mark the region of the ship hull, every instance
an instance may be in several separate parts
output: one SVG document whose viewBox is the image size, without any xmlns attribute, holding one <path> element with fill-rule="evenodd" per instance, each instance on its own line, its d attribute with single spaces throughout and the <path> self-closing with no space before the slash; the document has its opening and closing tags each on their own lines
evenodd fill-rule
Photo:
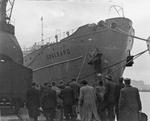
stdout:
<svg viewBox="0 0 150 121">
<path fill-rule="evenodd" d="M 133 44 L 133 39 L 118 31 L 112 27 L 112 29 L 110 26 L 115 23 L 119 29 L 129 34 L 133 35 L 134 31 L 132 27 L 132 23 L 129 19 L 125 18 L 113 18 L 111 19 L 107 19 L 104 23 L 100 23 L 96 25 L 93 24 L 80 27 L 75 33 L 57 43 L 46 45 L 24 57 L 24 65 L 32 69 L 33 69 L 33 80 L 41 84 L 45 83 L 45 82 L 65 80 L 68 83 L 72 78 L 76 78 L 79 81 L 86 79 L 92 84 L 95 82 L 96 73 L 102 73 L 105 75 L 112 75 L 113 80 L 117 81 L 120 76 L 122 76 L 124 70 L 126 65 L 126 61 L 121 61 L 126 59 L 129 55 Z M 93 65 L 89 64 L 90 61 L 96 53 L 101 53 L 101 62 L 99 72 L 96 71 Z M 122 63 L 115 64 L 119 62 Z"/>
</svg>

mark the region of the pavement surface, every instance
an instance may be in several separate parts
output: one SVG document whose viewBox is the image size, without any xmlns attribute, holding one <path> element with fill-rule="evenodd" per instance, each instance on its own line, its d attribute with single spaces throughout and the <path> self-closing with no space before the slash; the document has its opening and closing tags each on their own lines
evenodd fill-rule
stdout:
<svg viewBox="0 0 150 121">
<path fill-rule="evenodd" d="M 18 115 L 9 115 L 5 116 L 1 115 L 1 109 L 0 112 L 0 121 L 33 121 L 29 118 L 28 111 L 26 108 L 21 108 L 19 111 Z M 57 110 L 56 113 L 56 117 L 55 121 L 60 121 L 61 117 L 60 119 L 61 115 L 59 114 L 61 114 L 60 110 Z M 46 121 L 46 119 L 42 113 L 38 116 L 38 121 Z M 80 121 L 78 120 L 66 120 L 69 121 Z"/>
</svg>

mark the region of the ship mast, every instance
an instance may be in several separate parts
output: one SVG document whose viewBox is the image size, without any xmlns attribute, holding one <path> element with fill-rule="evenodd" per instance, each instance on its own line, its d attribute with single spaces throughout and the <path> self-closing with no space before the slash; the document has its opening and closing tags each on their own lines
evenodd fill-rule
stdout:
<svg viewBox="0 0 150 121">
<path fill-rule="evenodd" d="M 122 17 L 124 17 L 124 12 L 123 7 L 122 7 L 118 5 L 111 5 L 110 10 L 109 8 L 108 18 L 110 15 L 110 13 L 113 8 L 117 14 Z"/>
<path fill-rule="evenodd" d="M 43 15 L 41 18 L 41 40 L 43 45 L 43 40 L 44 42 L 43 38 L 44 34 L 43 33 Z"/>
<path fill-rule="evenodd" d="M 9 25 L 12 13 L 12 11 L 14 4 L 15 0 L 0 0 L 0 23 L 8 23 Z"/>
</svg>

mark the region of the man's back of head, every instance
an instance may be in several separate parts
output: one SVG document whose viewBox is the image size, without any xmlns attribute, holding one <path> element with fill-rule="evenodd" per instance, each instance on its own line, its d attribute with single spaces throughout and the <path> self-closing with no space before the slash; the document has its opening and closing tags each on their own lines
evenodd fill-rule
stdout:
<svg viewBox="0 0 150 121">
<path fill-rule="evenodd" d="M 76 82 L 76 79 L 74 78 L 73 77 L 72 82 Z"/>
<path fill-rule="evenodd" d="M 103 79 L 103 75 L 100 73 L 99 72 L 96 76 L 98 81 L 104 80 Z"/>
<path fill-rule="evenodd" d="M 53 80 L 52 82 L 52 86 L 56 86 L 56 84 Z"/>
<path fill-rule="evenodd" d="M 126 86 L 129 86 L 131 83 L 131 79 L 127 78 L 123 80 L 125 81 L 124 82 Z"/>
<path fill-rule="evenodd" d="M 85 80 L 84 79 L 81 83 L 81 84 L 86 85 L 89 83 Z"/>
<path fill-rule="evenodd" d="M 103 86 L 103 81 L 101 79 L 98 83 L 99 86 Z"/>
</svg>

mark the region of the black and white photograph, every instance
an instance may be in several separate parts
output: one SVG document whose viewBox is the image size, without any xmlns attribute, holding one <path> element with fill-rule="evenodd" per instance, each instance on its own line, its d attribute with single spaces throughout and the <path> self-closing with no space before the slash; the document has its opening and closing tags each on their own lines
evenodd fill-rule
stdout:
<svg viewBox="0 0 150 121">
<path fill-rule="evenodd" d="M 150 36 L 150 11 L 149 13 L 150 4 L 150 0 L 61 0 L 0 0 L 0 121 L 148 121 L 150 117 Z"/>
</svg>

